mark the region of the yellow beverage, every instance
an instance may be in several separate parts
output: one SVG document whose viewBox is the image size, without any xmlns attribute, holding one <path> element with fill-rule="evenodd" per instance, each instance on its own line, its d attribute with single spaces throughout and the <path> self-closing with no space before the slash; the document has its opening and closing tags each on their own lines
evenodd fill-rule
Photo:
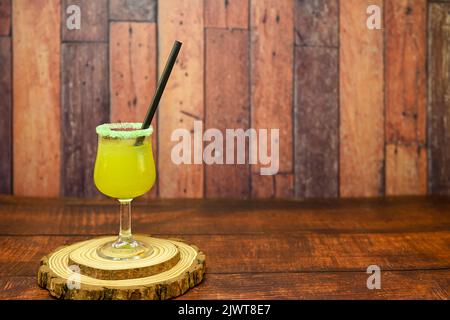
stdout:
<svg viewBox="0 0 450 320">
<path fill-rule="evenodd" d="M 113 138 L 100 136 L 99 140 L 94 172 L 94 182 L 99 191 L 108 196 L 119 199 L 132 199 L 145 193 L 153 186 L 156 176 L 154 159 L 152 154 L 151 137 L 146 137 L 140 145 L 135 145 L 137 138 Z"/>
</svg>

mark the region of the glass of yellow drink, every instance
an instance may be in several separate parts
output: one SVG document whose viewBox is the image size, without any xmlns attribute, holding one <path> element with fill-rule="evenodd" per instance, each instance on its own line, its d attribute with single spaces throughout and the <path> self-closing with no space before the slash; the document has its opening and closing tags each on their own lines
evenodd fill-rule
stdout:
<svg viewBox="0 0 450 320">
<path fill-rule="evenodd" d="M 98 126 L 96 130 L 98 137 L 98 147 L 94 173 L 94 182 L 99 191 L 108 196 L 117 199 L 120 204 L 120 230 L 118 238 L 114 241 L 106 244 L 98 249 L 98 253 L 101 257 L 112 260 L 131 260 L 143 258 L 149 256 L 152 252 L 151 246 L 134 239 L 131 232 L 131 202 L 134 198 L 143 195 L 152 188 L 156 177 L 155 165 L 152 152 L 151 135 L 153 130 L 151 126 L 147 129 L 141 129 L 141 123 L 112 123 Z"/>
</svg>

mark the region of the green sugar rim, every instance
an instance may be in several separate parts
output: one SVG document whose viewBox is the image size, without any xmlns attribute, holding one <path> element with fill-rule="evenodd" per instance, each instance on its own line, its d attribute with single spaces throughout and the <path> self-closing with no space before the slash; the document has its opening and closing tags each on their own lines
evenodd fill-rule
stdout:
<svg viewBox="0 0 450 320">
<path fill-rule="evenodd" d="M 153 127 L 151 126 L 145 129 L 141 129 L 143 123 L 106 123 L 96 127 L 96 133 L 103 137 L 115 138 L 120 139 L 134 139 L 145 136 L 150 136 L 153 131 Z M 115 129 L 134 129 L 131 131 L 124 131 L 112 130 Z"/>
</svg>

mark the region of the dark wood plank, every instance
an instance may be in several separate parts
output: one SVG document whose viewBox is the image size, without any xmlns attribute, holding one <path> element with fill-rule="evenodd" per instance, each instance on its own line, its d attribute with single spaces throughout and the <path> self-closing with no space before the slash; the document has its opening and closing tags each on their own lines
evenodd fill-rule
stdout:
<svg viewBox="0 0 450 320">
<path fill-rule="evenodd" d="M 147 233 L 182 234 L 299 234 L 306 232 L 331 233 L 353 233 L 370 232 L 375 233 L 433 231 L 449 230 L 450 226 L 450 198 L 436 197 L 431 198 L 413 197 L 400 198 L 314 201 L 257 201 L 235 200 L 151 200 L 147 203 L 137 200 L 133 202 L 133 229 L 137 232 Z M 0 196 L 0 234 L 5 235 L 35 234 L 52 235 L 62 234 L 71 235 L 98 235 L 116 233 L 118 224 L 118 207 L 115 201 L 111 200 L 46 199 L 22 198 L 7 196 Z"/>
<path fill-rule="evenodd" d="M 224 137 L 223 141 L 222 164 L 205 165 L 205 197 L 210 198 L 224 197 L 239 198 L 247 198 L 250 194 L 248 155 L 244 164 L 237 164 L 237 139 L 234 139 L 234 148 L 226 144 L 226 129 L 239 129 L 248 130 L 250 113 L 249 103 L 249 64 L 248 31 L 242 30 L 207 29 L 206 34 L 206 58 L 205 101 L 207 108 L 205 114 L 205 128 L 211 128 L 220 130 Z M 234 154 L 234 164 L 226 164 L 226 157 Z M 247 142 L 245 152 L 248 153 L 249 148 Z"/>
<path fill-rule="evenodd" d="M 61 12 L 62 16 L 61 20 L 62 36 L 63 41 L 108 41 L 108 0 L 62 0 L 62 8 Z M 71 5 L 76 5 L 80 7 L 81 21 L 80 29 L 75 29 L 71 30 L 67 28 L 66 23 L 67 19 L 72 13 L 68 14 L 66 10 Z"/>
<path fill-rule="evenodd" d="M 374 234 L 327 234 L 309 233 L 294 235 L 199 235 L 175 235 L 188 243 L 197 244 L 207 257 L 208 273 L 301 272 L 342 271 L 365 271 L 369 265 L 377 265 L 383 270 L 420 270 L 450 268 L 450 230 L 437 232 L 396 233 Z M 26 276 L 35 275 L 41 257 L 59 246 L 87 239 L 90 237 L 64 236 L 0 236 L 0 244 L 3 249 L 0 255 L 0 276 Z"/>
<path fill-rule="evenodd" d="M 60 85 L 60 0 L 49 0 L 23 1 L 14 1 L 12 10 L 14 23 L 13 34 L 13 168 L 13 193 L 18 195 L 54 197 L 60 195 L 61 148 Z"/>
<path fill-rule="evenodd" d="M 205 27 L 208 28 L 214 27 L 215 28 L 235 28 L 248 29 L 248 20 L 249 0 L 205 0 L 205 15 Z"/>
<path fill-rule="evenodd" d="M 11 0 L 0 0 L 0 36 L 9 36 L 11 33 Z"/>
<path fill-rule="evenodd" d="M 278 173 L 293 174 L 294 169 L 293 148 L 293 90 L 294 5 L 294 0 L 279 1 L 273 0 L 262 0 L 260 1 L 251 1 L 250 15 L 251 19 L 251 118 L 251 127 L 257 130 L 264 129 L 279 129 L 279 150 Z M 251 187 L 253 196 L 276 196 L 279 192 L 272 190 L 275 177 L 262 177 L 253 179 L 253 176 L 260 175 L 260 169 L 264 166 L 259 163 L 251 166 L 252 176 Z M 268 155 L 272 152 L 272 145 L 267 145 Z M 270 183 L 260 183 L 261 180 L 270 180 Z"/>
<path fill-rule="evenodd" d="M 386 54 L 386 135 L 388 143 L 424 143 L 426 136 L 425 128 L 426 124 L 426 25 L 427 0 L 387 0 L 385 4 Z"/>
<path fill-rule="evenodd" d="M 12 77 L 11 40 L 8 36 L 0 39 L 0 115 L 1 113 L 0 122 L 0 186 L 0 193 L 7 194 L 12 193 L 12 122 Z"/>
<path fill-rule="evenodd" d="M 103 43 L 85 43 L 79 44 L 67 43 L 62 45 L 62 127 L 64 128 L 62 146 L 63 152 L 62 159 L 64 164 L 62 172 L 62 194 L 68 196 L 83 196 L 88 197 L 100 195 L 93 182 L 93 173 L 97 144 L 96 126 L 103 123 L 109 122 L 108 57 L 108 45 Z"/>
<path fill-rule="evenodd" d="M 338 29 L 339 27 L 339 0 L 321 0 L 317 1 L 299 0 L 295 0 L 295 44 L 301 46 L 314 46 L 337 47 L 339 43 Z"/>
<path fill-rule="evenodd" d="M 142 122 L 146 114 L 149 105 L 156 88 L 157 78 L 157 52 L 156 23 L 147 22 L 112 22 L 110 26 L 110 70 L 111 80 L 111 122 Z M 158 144 L 157 137 L 157 114 L 151 123 L 154 130 L 152 139 L 153 155 L 156 162 L 158 158 L 157 151 Z M 153 198 L 157 197 L 158 179 L 155 184 L 145 197 Z"/>
<path fill-rule="evenodd" d="M 383 1 L 358 0 L 356 1 L 342 1 L 340 9 L 340 131 L 340 161 L 339 165 L 340 197 L 384 196 L 385 179 L 384 166 L 385 141 L 384 136 L 384 30 L 368 30 L 365 22 L 367 18 L 367 6 L 376 5 L 383 9 Z"/>
<path fill-rule="evenodd" d="M 380 290 L 367 290 L 366 283 L 368 275 L 364 272 L 342 272 L 298 273 L 216 274 L 207 273 L 203 282 L 178 299 L 191 299 L 195 300 L 210 299 L 448 299 L 450 292 L 450 270 L 433 270 L 431 271 L 382 271 L 382 286 Z M 47 291 L 38 287 L 34 276 L 17 277 L 7 276 L 0 279 L 0 299 L 52 299 Z"/>
<path fill-rule="evenodd" d="M 339 79 L 338 66 L 338 48 L 312 47 L 296 47 L 295 87 L 296 93 L 295 119 L 296 123 L 295 130 L 295 149 L 296 195 L 302 197 L 338 197 L 338 190 L 339 133 L 338 128 L 339 111 L 338 106 L 338 83 Z M 328 76 L 323 77 L 324 73 Z"/>
<path fill-rule="evenodd" d="M 157 0 L 110 0 L 110 5 L 109 16 L 111 20 L 134 21 L 143 21 L 156 22 L 157 4 L 156 6 Z"/>
<path fill-rule="evenodd" d="M 428 142 L 430 147 L 429 182 L 431 193 L 450 195 L 450 129 L 449 125 L 450 121 L 449 95 L 450 77 L 450 28 L 449 24 L 450 10 L 450 4 L 437 3 L 430 5 L 429 52 L 428 56 L 429 58 L 429 102 L 428 106 L 429 118 L 429 138 Z"/>
<path fill-rule="evenodd" d="M 204 37 L 203 0 L 167 0 L 158 2 L 158 12 L 159 70 L 162 71 L 175 39 L 182 41 L 183 45 L 159 106 L 159 157 L 158 161 L 159 185 L 159 195 L 163 198 L 175 198 L 179 197 L 194 198 L 202 198 L 204 194 L 204 164 L 194 164 L 194 154 L 202 154 L 203 148 L 203 143 L 191 144 L 191 164 L 175 164 L 171 158 L 171 150 L 178 142 L 171 139 L 172 133 L 177 129 L 184 129 L 190 132 L 191 141 L 194 141 L 194 121 L 199 120 L 204 121 Z"/>
</svg>

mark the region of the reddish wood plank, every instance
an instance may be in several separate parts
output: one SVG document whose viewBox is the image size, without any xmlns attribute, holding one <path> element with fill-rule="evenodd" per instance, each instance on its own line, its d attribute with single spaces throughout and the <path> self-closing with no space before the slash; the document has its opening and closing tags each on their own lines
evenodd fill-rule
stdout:
<svg viewBox="0 0 450 320">
<path fill-rule="evenodd" d="M 169 200 L 151 200 L 144 202 L 137 199 L 133 206 L 133 228 L 135 232 L 147 233 L 180 234 L 301 234 L 310 232 L 325 233 L 393 233 L 442 231 L 450 229 L 450 197 L 410 197 L 327 200 L 290 201 L 258 200 L 195 200 L 191 199 Z M 48 235 L 65 234 L 70 235 L 99 235 L 117 232 L 118 220 L 117 203 L 110 199 L 87 200 L 81 199 L 42 199 L 5 196 L 0 196 L 0 234 L 5 235 L 37 234 Z"/>
<path fill-rule="evenodd" d="M 205 0 L 205 27 L 226 28 L 239 28 L 248 29 L 248 20 L 249 0 Z"/>
<path fill-rule="evenodd" d="M 369 5 L 377 5 L 383 9 L 383 1 L 359 0 L 355 1 L 342 1 L 340 9 L 340 197 L 364 197 L 384 195 L 384 64 L 383 60 L 384 52 L 384 43 L 383 30 L 368 30 L 366 23 L 368 17 L 366 10 Z"/>
<path fill-rule="evenodd" d="M 450 269 L 450 231 L 440 232 L 425 232 L 394 234 L 389 233 L 379 234 L 321 234 L 311 233 L 295 235 L 208 235 L 180 235 L 185 242 L 198 244 L 207 257 L 208 273 L 296 272 L 345 271 L 365 271 L 369 265 L 378 265 L 383 271 L 398 270 Z M 41 257 L 59 246 L 84 240 L 89 237 L 45 236 L 0 236 L 0 243 L 4 249 L 0 255 L 0 276 L 26 276 L 35 275 Z"/>
<path fill-rule="evenodd" d="M 9 36 L 11 31 L 11 0 L 0 0 L 0 36 Z"/>
<path fill-rule="evenodd" d="M 157 5 L 157 0 L 110 0 L 110 13 L 110 19 L 115 20 L 138 21 L 145 21 L 154 22 L 156 21 Z"/>
<path fill-rule="evenodd" d="M 313 1 L 303 0 L 301 1 L 295 1 L 295 44 L 302 46 L 316 46 L 337 47 L 339 43 L 338 29 L 339 27 L 339 4 L 338 0 L 319 0 Z"/>
<path fill-rule="evenodd" d="M 427 0 L 386 0 L 385 4 L 386 56 L 386 138 L 388 143 L 424 143 L 426 136 L 426 58 Z"/>
<path fill-rule="evenodd" d="M 62 41 L 108 41 L 108 0 L 63 0 L 61 13 L 62 15 Z M 81 18 L 80 29 L 75 29 L 71 30 L 67 28 L 66 23 L 67 20 L 74 12 L 67 13 L 67 8 L 71 5 L 77 5 L 80 9 Z"/>
<path fill-rule="evenodd" d="M 450 273 L 447 269 L 426 271 L 387 271 L 382 273 L 382 288 L 378 290 L 367 290 L 366 282 L 368 274 L 364 272 L 334 272 L 304 273 L 266 273 L 250 274 L 246 273 L 224 274 L 211 274 L 207 273 L 202 283 L 177 299 L 235 299 L 379 299 L 449 299 Z M 47 291 L 38 287 L 34 276 L 19 277 L 7 276 L 0 280 L 0 299 L 52 299 Z"/>
<path fill-rule="evenodd" d="M 386 158 L 388 159 L 386 167 L 386 195 L 412 195 L 417 194 L 419 195 L 427 193 L 427 158 L 426 149 L 421 147 L 415 146 L 387 145 L 386 150 Z"/>
<path fill-rule="evenodd" d="M 450 195 L 450 110 L 449 106 L 450 102 L 450 93 L 449 89 L 450 83 L 450 49 L 450 4 L 440 4 L 430 4 L 429 52 L 428 56 L 429 58 L 429 102 L 428 100 L 429 122 L 430 168 L 429 172 L 430 186 L 430 192 L 437 194 L 445 194 Z"/>
<path fill-rule="evenodd" d="M 9 194 L 12 192 L 12 112 L 11 106 L 12 100 L 12 80 L 11 39 L 8 37 L 1 37 L 0 42 L 0 115 L 1 113 L 0 122 L 0 193 Z"/>
<path fill-rule="evenodd" d="M 205 116 L 205 128 L 212 128 L 220 130 L 224 136 L 223 147 L 223 164 L 206 165 L 205 172 L 205 196 L 209 198 L 220 197 L 245 198 L 250 195 L 248 159 L 245 164 L 226 164 L 226 157 L 234 153 L 234 163 L 237 163 L 237 139 L 234 139 L 234 148 L 226 144 L 226 129 L 240 129 L 247 130 L 249 126 L 249 64 L 248 31 L 238 30 L 208 29 L 206 33 L 206 56 L 205 101 L 206 105 Z M 247 142 L 245 151 L 247 154 L 249 149 Z"/>
<path fill-rule="evenodd" d="M 251 1 L 251 71 L 252 75 L 251 92 L 251 127 L 257 129 L 279 129 L 279 172 L 286 173 L 293 173 L 293 166 L 292 107 L 293 77 L 294 7 L 293 1 L 262 0 L 262 1 Z M 257 188 L 270 188 L 269 184 L 259 183 L 257 179 L 252 179 L 251 187 L 253 194 L 266 194 L 271 193 Z M 261 165 L 252 165 L 252 171 L 255 175 L 260 173 Z M 271 153 L 271 146 L 267 145 L 267 150 Z"/>
<path fill-rule="evenodd" d="M 56 0 L 46 1 L 42 0 L 30 1 L 19 0 L 13 2 L 13 19 L 14 23 L 13 36 L 13 169 L 14 193 L 18 195 L 43 196 L 58 196 L 60 188 L 60 77 L 60 1 Z"/>
<path fill-rule="evenodd" d="M 191 132 L 191 141 L 194 140 L 193 130 L 195 120 L 204 120 L 204 43 L 203 0 L 167 0 L 158 3 L 159 57 L 159 70 L 162 71 L 175 39 L 182 41 L 183 45 L 159 107 L 159 180 L 160 196 L 164 198 L 182 197 L 199 198 L 203 196 L 204 174 L 203 164 L 183 164 L 177 165 L 171 161 L 171 150 L 179 141 L 171 141 L 172 132 L 176 129 L 185 129 Z M 202 142 L 197 144 L 192 143 L 192 160 L 195 153 L 201 154 L 203 150 Z"/>
<path fill-rule="evenodd" d="M 296 83 L 295 148 L 296 195 L 302 197 L 338 197 L 338 160 L 339 156 L 338 137 L 338 112 L 338 83 L 339 79 L 338 70 L 338 48 L 311 47 L 296 47 L 296 58 L 295 79 Z M 328 76 L 323 77 L 324 73 Z"/>
<path fill-rule="evenodd" d="M 149 105 L 156 88 L 157 74 L 157 50 L 156 27 L 156 23 L 134 22 L 111 22 L 110 41 L 111 109 L 111 122 L 142 122 L 146 114 Z M 153 147 L 153 155 L 156 162 L 157 160 L 157 114 L 152 122 L 154 130 L 152 141 Z M 146 197 L 156 197 L 158 180 L 153 188 L 146 195 Z"/>
<path fill-rule="evenodd" d="M 276 198 L 292 198 L 294 195 L 294 175 L 290 174 L 279 174 L 274 177 L 275 189 L 276 194 L 275 195 Z"/>
<path fill-rule="evenodd" d="M 68 196 L 78 196 L 91 197 L 100 195 L 93 182 L 93 172 L 96 154 L 97 144 L 96 126 L 109 121 L 108 58 L 108 45 L 103 43 L 65 43 L 62 48 L 62 79 L 63 83 L 62 94 L 62 106 L 63 110 L 62 125 L 64 129 L 62 145 L 63 154 L 62 158 L 64 164 L 62 172 L 62 194 Z"/>
</svg>

